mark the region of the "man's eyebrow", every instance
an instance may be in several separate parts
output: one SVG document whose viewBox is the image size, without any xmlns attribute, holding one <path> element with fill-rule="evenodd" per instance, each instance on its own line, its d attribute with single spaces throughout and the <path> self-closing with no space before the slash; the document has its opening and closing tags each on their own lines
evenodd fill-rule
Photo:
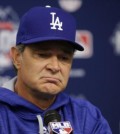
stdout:
<svg viewBox="0 0 120 134">
<path fill-rule="evenodd" d="M 61 49 L 63 50 L 61 51 L 64 51 L 66 53 L 71 53 L 69 54 L 74 53 L 75 49 L 74 51 L 74 48 L 70 47 L 65 47 Z"/>
<path fill-rule="evenodd" d="M 71 54 L 74 53 L 74 50 L 70 49 L 72 50 L 64 49 L 63 48 L 63 52 L 67 54 Z"/>
<path fill-rule="evenodd" d="M 39 45 L 38 46 L 30 45 L 29 48 L 34 51 L 49 51 L 50 50 L 51 52 L 52 48 L 53 47 L 48 47 L 50 46 L 46 47 Z M 68 47 L 61 46 L 59 49 L 65 53 L 72 54 L 70 53 L 74 53 L 74 48 L 70 47 L 72 46 L 66 46 Z"/>
</svg>

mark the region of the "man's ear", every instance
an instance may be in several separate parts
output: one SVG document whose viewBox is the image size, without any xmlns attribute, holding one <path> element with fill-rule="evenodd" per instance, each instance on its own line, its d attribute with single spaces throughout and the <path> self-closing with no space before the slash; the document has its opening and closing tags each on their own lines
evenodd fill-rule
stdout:
<svg viewBox="0 0 120 134">
<path fill-rule="evenodd" d="M 13 63 L 17 70 L 20 68 L 21 64 L 21 54 L 17 48 L 16 47 L 12 47 L 10 52 L 12 59 Z"/>
</svg>

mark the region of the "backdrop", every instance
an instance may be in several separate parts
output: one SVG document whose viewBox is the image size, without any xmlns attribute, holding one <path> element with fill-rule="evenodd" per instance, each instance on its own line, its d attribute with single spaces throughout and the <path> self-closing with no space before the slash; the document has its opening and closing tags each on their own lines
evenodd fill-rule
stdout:
<svg viewBox="0 0 120 134">
<path fill-rule="evenodd" d="M 5 0 L 0 2 L 0 85 L 11 78 L 15 75 L 12 65 L 9 51 L 11 46 L 15 45 L 15 38 L 19 22 L 20 17 L 29 9 L 34 6 L 44 6 L 48 5 L 55 6 L 61 8 L 65 10 L 74 16 L 77 21 L 76 41 L 81 43 L 85 46 L 85 51 L 80 53 L 76 52 L 76 55 L 75 55 L 69 82 L 67 87 L 66 92 L 75 97 L 82 97 L 83 99 L 87 99 L 95 105 L 100 108 L 105 118 L 107 119 L 114 134 L 120 133 L 120 70 L 120 10 L 120 0 L 88 0 L 27 0 L 23 1 L 11 0 Z"/>
</svg>

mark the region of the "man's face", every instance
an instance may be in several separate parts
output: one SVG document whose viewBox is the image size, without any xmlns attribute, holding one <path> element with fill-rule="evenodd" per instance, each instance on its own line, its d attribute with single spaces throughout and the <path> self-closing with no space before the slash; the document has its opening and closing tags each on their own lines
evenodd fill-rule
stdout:
<svg viewBox="0 0 120 134">
<path fill-rule="evenodd" d="M 74 52 L 72 47 L 70 44 L 61 42 L 55 42 L 50 41 L 52 42 L 45 42 L 38 44 L 33 44 L 26 47 L 23 53 L 18 56 L 19 61 L 18 74 L 19 88 L 23 89 L 27 91 L 34 91 L 39 94 L 40 93 L 42 93 L 50 95 L 55 95 L 60 92 L 64 90 L 67 84 L 71 67 L 72 63 L 73 56 Z"/>
</svg>

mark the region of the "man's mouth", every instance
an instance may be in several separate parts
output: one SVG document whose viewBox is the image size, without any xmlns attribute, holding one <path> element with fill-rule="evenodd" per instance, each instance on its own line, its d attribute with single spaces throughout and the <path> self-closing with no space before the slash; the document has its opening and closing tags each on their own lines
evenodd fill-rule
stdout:
<svg viewBox="0 0 120 134">
<path fill-rule="evenodd" d="M 46 80 L 46 82 L 52 83 L 56 83 L 60 82 L 60 79 L 52 77 L 44 77 L 42 78 Z"/>
</svg>

